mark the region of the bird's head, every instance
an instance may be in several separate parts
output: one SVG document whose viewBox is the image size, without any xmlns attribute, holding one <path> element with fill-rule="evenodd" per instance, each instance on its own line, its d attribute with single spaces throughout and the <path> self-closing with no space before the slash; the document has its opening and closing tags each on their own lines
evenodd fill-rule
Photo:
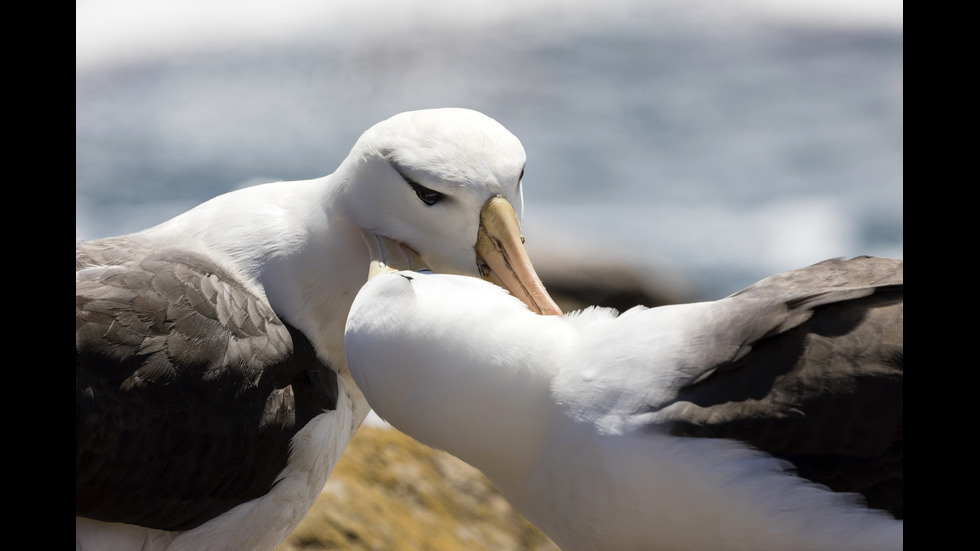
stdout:
<svg viewBox="0 0 980 551">
<path fill-rule="evenodd" d="M 362 135 L 336 173 L 341 191 L 339 201 L 346 215 L 361 229 L 371 253 L 374 268 L 419 269 L 422 265 L 436 272 L 482 277 L 507 289 L 536 312 L 561 315 L 559 308 L 544 289 L 524 248 L 519 224 L 523 214 L 522 179 L 526 156 L 521 142 L 498 122 L 478 112 L 464 109 L 436 109 L 402 113 L 375 125 Z"/>
</svg>

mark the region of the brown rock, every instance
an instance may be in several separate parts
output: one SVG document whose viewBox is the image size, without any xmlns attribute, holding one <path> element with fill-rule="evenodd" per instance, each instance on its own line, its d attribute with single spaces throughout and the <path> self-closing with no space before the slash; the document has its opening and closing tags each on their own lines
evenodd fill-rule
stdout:
<svg viewBox="0 0 980 551">
<path fill-rule="evenodd" d="M 424 446 L 395 429 L 365 425 L 360 428 L 332 474 L 316 504 L 294 533 L 279 547 L 277 551 L 329 550 L 428 551 L 557 551 L 557 546 L 510 507 L 483 474 L 449 454 Z"/>
</svg>

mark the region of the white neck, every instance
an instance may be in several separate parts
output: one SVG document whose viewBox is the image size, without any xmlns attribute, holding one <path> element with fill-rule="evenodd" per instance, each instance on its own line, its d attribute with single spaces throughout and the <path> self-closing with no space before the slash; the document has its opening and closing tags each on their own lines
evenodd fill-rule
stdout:
<svg viewBox="0 0 980 551">
<path fill-rule="evenodd" d="M 366 279 L 369 259 L 357 228 L 344 214 L 331 206 L 337 190 L 331 176 L 312 180 L 273 183 L 246 188 L 217 197 L 144 233 L 184 247 L 198 246 L 210 251 L 218 251 L 234 261 L 237 273 L 254 285 L 253 291 L 265 295 L 273 307 L 285 320 L 308 336 L 322 357 L 338 370 L 347 368 L 343 355 L 328 357 L 327 350 L 342 350 L 344 322 L 354 295 Z"/>
<path fill-rule="evenodd" d="M 555 335 L 566 330 L 559 319 L 533 315 L 529 314 L 516 323 L 497 326 L 487 337 L 489 345 L 478 350 L 452 349 L 453 334 L 466 321 L 464 317 L 428 334 L 420 348 L 425 360 L 406 362 L 413 366 L 410 370 L 393 370 L 379 367 L 379 377 L 371 377 L 371 386 L 378 403 L 378 413 L 423 443 L 442 449 L 479 468 L 499 486 L 521 487 L 541 446 L 556 412 L 550 396 L 554 368 L 562 359 L 556 356 L 565 335 Z M 556 363 L 542 362 L 540 358 L 553 358 Z M 538 339 L 529 343 L 528 335 L 536 335 Z"/>
</svg>

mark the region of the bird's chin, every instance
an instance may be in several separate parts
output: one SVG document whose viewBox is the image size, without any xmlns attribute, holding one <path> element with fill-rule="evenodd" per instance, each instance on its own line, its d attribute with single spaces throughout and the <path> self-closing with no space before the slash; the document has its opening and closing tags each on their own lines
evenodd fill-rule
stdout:
<svg viewBox="0 0 980 551">
<path fill-rule="evenodd" d="M 421 272 L 430 272 L 431 270 L 422 258 L 420 254 L 410 247 L 383 235 L 371 232 L 361 232 L 369 249 L 370 259 L 368 270 L 368 280 L 381 274 L 407 270 Z"/>
</svg>

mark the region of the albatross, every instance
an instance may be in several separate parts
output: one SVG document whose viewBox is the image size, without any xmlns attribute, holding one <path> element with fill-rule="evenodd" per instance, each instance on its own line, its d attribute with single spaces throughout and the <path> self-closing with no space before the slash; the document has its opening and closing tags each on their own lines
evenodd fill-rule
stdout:
<svg viewBox="0 0 980 551">
<path fill-rule="evenodd" d="M 345 348 L 352 377 L 378 415 L 422 443 L 447 451 L 484 472 L 510 503 L 565 551 L 659 549 L 712 550 L 889 550 L 903 547 L 903 260 L 870 257 L 831 260 L 772 276 L 721 300 L 650 308 L 638 306 L 623 312 L 596 306 L 558 316 L 539 316 L 506 292 L 476 278 L 379 268 L 355 299 L 347 321 Z"/>
<path fill-rule="evenodd" d="M 520 233 L 525 153 L 519 140 L 489 116 L 463 108 L 403 112 L 368 129 L 333 174 L 318 179 L 258 185 L 221 195 L 157 226 L 133 234 L 76 243 L 76 548 L 272 550 L 293 530 L 308 511 L 369 408 L 347 369 L 343 347 L 344 328 L 351 301 L 368 276 L 369 261 L 383 266 L 391 249 L 402 259 L 407 253 L 433 271 L 481 277 L 507 289 L 540 314 L 561 314 L 533 270 Z"/>
</svg>

